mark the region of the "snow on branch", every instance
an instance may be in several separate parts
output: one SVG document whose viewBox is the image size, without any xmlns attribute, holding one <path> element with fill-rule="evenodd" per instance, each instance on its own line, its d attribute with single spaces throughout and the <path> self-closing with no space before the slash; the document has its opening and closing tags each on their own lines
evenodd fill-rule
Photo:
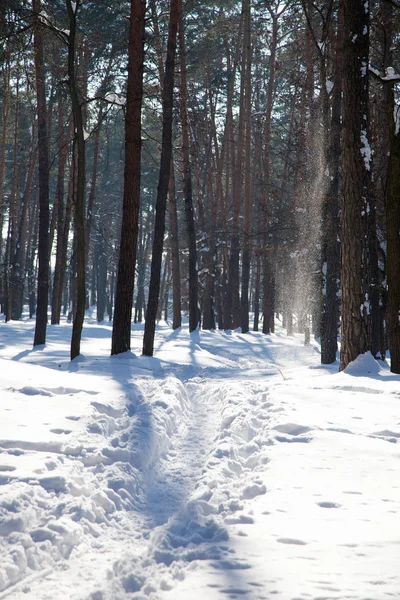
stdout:
<svg viewBox="0 0 400 600">
<path fill-rule="evenodd" d="M 369 68 L 369 72 L 373 74 L 376 77 L 383 82 L 395 82 L 400 81 L 400 74 L 395 72 L 395 70 L 391 67 L 386 68 L 385 73 L 385 75 L 383 75 L 376 69 L 370 65 Z"/>
</svg>

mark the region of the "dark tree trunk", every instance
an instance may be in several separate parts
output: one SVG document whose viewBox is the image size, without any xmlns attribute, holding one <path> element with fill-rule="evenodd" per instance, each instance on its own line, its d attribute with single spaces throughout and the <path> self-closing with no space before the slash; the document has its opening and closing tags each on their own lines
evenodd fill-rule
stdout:
<svg viewBox="0 0 400 600">
<path fill-rule="evenodd" d="M 272 37 L 270 53 L 269 75 L 267 91 L 264 142 L 264 168 L 263 179 L 264 187 L 263 194 L 264 200 L 262 209 L 264 213 L 264 228 L 263 239 L 264 247 L 263 251 L 262 268 L 263 310 L 263 334 L 269 334 L 273 328 L 274 310 L 275 301 L 274 294 L 275 284 L 269 249 L 270 245 L 269 234 L 270 218 L 269 220 L 270 203 L 269 199 L 270 193 L 270 168 L 271 122 L 273 103 L 273 92 L 275 84 L 276 60 L 276 52 L 278 41 L 278 15 L 270 9 L 272 20 Z"/>
<path fill-rule="evenodd" d="M 244 208 L 243 231 L 242 274 L 241 302 L 240 311 L 240 320 L 241 328 L 243 333 L 248 333 L 249 329 L 249 292 L 250 270 L 250 255 L 251 249 L 250 236 L 252 205 L 251 190 L 251 162 L 250 158 L 251 148 L 251 63 L 252 59 L 251 46 L 251 25 L 250 2 L 246 0 L 243 5 L 244 17 L 244 37 L 243 44 L 245 75 L 245 106 L 244 115 L 245 123 L 244 146 L 245 155 L 244 164 Z"/>
<path fill-rule="evenodd" d="M 98 245 L 96 251 L 96 272 L 97 276 L 96 279 L 97 289 L 96 287 L 97 295 L 97 322 L 102 322 L 104 319 L 104 315 L 106 311 L 106 299 L 107 277 L 107 256 L 104 242 L 102 241 Z"/>
<path fill-rule="evenodd" d="M 345 27 L 343 65 L 343 110 L 342 133 L 342 168 L 343 186 L 341 272 L 342 292 L 342 338 L 340 364 L 341 370 L 367 350 L 368 346 L 367 333 L 367 319 L 369 307 L 366 296 L 366 280 L 367 260 L 365 243 L 366 233 L 366 220 L 369 209 L 369 188 L 370 172 L 368 130 L 368 77 L 369 31 L 369 6 L 362 0 L 344 0 L 344 21 Z"/>
<path fill-rule="evenodd" d="M 68 230 L 65 232 L 65 222 L 64 185 L 65 169 L 68 153 L 67 136 L 63 134 L 64 124 L 64 117 L 62 97 L 62 93 L 60 90 L 58 102 L 58 139 L 59 143 L 58 150 L 58 169 L 56 189 L 55 203 L 57 211 L 57 233 L 56 256 L 54 271 L 51 318 L 51 324 L 59 324 L 60 320 L 62 299 L 62 293 L 66 264 L 66 260 L 63 261 L 64 249 L 67 245 L 67 240 L 63 239 L 65 234 L 68 236 Z M 71 187 L 70 194 L 74 193 Z"/>
<path fill-rule="evenodd" d="M 388 294 L 388 307 L 387 311 L 389 346 L 391 361 L 391 372 L 400 374 L 400 279 L 399 275 L 400 253 L 400 188 L 399 184 L 400 178 L 400 131 L 396 132 L 393 117 L 393 110 L 395 106 L 393 89 L 390 85 L 388 109 L 391 130 L 390 141 L 390 151 L 388 175 L 386 212 L 387 232 L 387 272 Z"/>
<path fill-rule="evenodd" d="M 35 14 L 34 31 L 34 50 L 36 83 L 38 130 L 39 164 L 39 240 L 38 257 L 39 261 L 35 334 L 33 346 L 45 344 L 46 338 L 49 276 L 49 149 L 47 122 L 44 58 L 44 30 L 39 21 L 39 15 L 41 8 L 41 0 L 33 0 L 32 5 Z"/>
<path fill-rule="evenodd" d="M 99 158 L 100 138 L 100 134 L 103 111 L 101 107 L 98 116 L 98 124 L 95 132 L 94 139 L 93 160 L 90 190 L 88 200 L 87 213 L 85 229 L 85 242 L 86 244 L 85 261 L 87 265 L 89 251 L 91 231 L 93 226 L 93 213 L 96 196 L 97 175 Z"/>
<path fill-rule="evenodd" d="M 325 300 L 322 311 L 321 334 L 321 364 L 333 364 L 336 359 L 339 312 L 338 301 L 338 282 L 340 275 L 340 250 L 338 238 L 339 234 L 339 174 L 341 145 L 340 144 L 341 122 L 342 84 L 343 24 L 343 5 L 342 0 L 339 7 L 339 19 L 336 40 L 335 70 L 331 119 L 329 156 L 328 160 L 330 179 L 323 209 L 324 226 L 323 231 L 323 244 L 326 255 L 326 272 L 325 279 L 326 283 Z"/>
<path fill-rule="evenodd" d="M 2 129 L 0 145 L 0 263 L 1 263 L 3 252 L 3 200 L 4 192 L 3 188 L 4 184 L 6 149 L 7 132 L 10 110 L 10 69 L 9 52 L 8 49 L 5 53 L 4 62 L 2 66 L 2 82 L 3 86 L 2 93 L 2 102 L 1 119 Z"/>
<path fill-rule="evenodd" d="M 18 230 L 18 235 L 12 267 L 11 276 L 11 283 L 13 288 L 12 301 L 12 319 L 18 320 L 21 316 L 23 311 L 24 285 L 25 279 L 25 262 L 26 250 L 27 228 L 27 218 L 29 205 L 31 198 L 33 179 L 37 161 L 38 151 L 38 147 L 35 145 L 31 152 L 28 171 L 22 203 L 20 219 Z"/>
<path fill-rule="evenodd" d="M 176 40 L 179 16 L 179 0 L 171 0 L 166 59 L 162 95 L 163 114 L 161 159 L 156 204 L 156 211 L 152 255 L 149 291 L 143 342 L 143 355 L 153 356 L 155 328 L 160 288 L 160 279 L 165 227 L 165 216 L 172 155 L 172 131 L 174 72 L 176 48 Z"/>
<path fill-rule="evenodd" d="M 189 331 L 193 331 L 197 328 L 199 321 L 198 298 L 198 284 L 197 261 L 196 236 L 193 207 L 192 186 L 192 181 L 190 163 L 189 140 L 189 126 L 187 110 L 186 56 L 185 47 L 185 39 L 182 10 L 183 2 L 179 0 L 179 28 L 180 72 L 180 103 L 181 113 L 182 135 L 183 172 L 184 186 L 184 191 L 185 211 L 188 241 L 189 255 Z"/>
<path fill-rule="evenodd" d="M 177 208 L 175 188 L 175 178 L 173 165 L 172 164 L 169 185 L 169 190 L 168 194 L 169 198 L 169 204 L 170 241 L 171 249 L 172 271 L 173 314 L 173 322 L 172 326 L 174 330 L 181 326 L 181 291 L 179 251 L 178 221 L 177 212 Z"/>
<path fill-rule="evenodd" d="M 70 31 L 68 45 L 68 85 L 71 99 L 77 152 L 77 162 L 76 193 L 74 199 L 74 222 L 76 245 L 76 301 L 74 313 L 70 355 L 71 361 L 80 354 L 81 337 L 84 319 L 86 298 L 85 279 L 85 217 L 84 213 L 85 201 L 85 145 L 82 101 L 79 96 L 77 76 L 76 51 L 76 23 L 79 1 L 73 7 L 71 0 L 66 0 Z"/>
<path fill-rule="evenodd" d="M 138 234 L 138 223 L 140 200 L 141 129 L 141 113 L 143 90 L 144 34 L 145 28 L 145 13 L 146 5 L 145 0 L 131 0 L 128 65 L 127 101 L 125 123 L 125 160 L 123 206 L 120 248 L 114 316 L 111 355 L 129 351 L 131 346 L 131 327 L 134 283 Z"/>
</svg>

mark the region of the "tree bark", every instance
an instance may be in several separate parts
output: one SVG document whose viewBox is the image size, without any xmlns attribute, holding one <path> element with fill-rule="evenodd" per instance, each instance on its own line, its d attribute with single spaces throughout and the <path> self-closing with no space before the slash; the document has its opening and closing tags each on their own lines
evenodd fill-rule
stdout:
<svg viewBox="0 0 400 600">
<path fill-rule="evenodd" d="M 163 83 L 162 98 L 163 113 L 162 134 L 162 144 L 159 177 L 156 204 L 156 211 L 152 255 L 149 291 L 143 342 L 143 355 L 153 356 L 155 328 L 160 288 L 161 267 L 165 227 L 165 216 L 172 155 L 172 131 L 174 74 L 176 47 L 176 41 L 179 17 L 179 0 L 171 0 L 168 34 L 167 51 Z"/>
<path fill-rule="evenodd" d="M 368 64 L 369 42 L 369 5 L 362 0 L 344 0 L 344 22 L 345 26 L 343 68 L 342 168 L 343 186 L 341 279 L 342 285 L 342 338 L 340 362 L 341 370 L 367 350 L 368 346 L 367 333 L 367 321 L 369 306 L 366 294 L 366 220 L 369 210 L 370 155 L 368 133 Z"/>
<path fill-rule="evenodd" d="M 35 16 L 34 25 L 34 51 L 36 84 L 38 131 L 39 163 L 39 238 L 38 257 L 39 261 L 36 318 L 35 332 L 33 346 L 45 344 L 46 338 L 49 276 L 49 148 L 47 121 L 44 57 L 44 30 L 39 19 L 41 0 L 32 0 L 32 5 Z"/>
<path fill-rule="evenodd" d="M 189 127 L 187 107 L 187 87 L 186 64 L 185 37 L 183 19 L 182 0 L 179 0 L 179 35 L 180 79 L 180 111 L 182 130 L 182 145 L 183 167 L 184 193 L 185 211 L 188 241 L 189 257 L 189 331 L 195 331 L 199 322 L 198 297 L 198 274 L 196 240 L 196 236 L 193 206 L 191 169 L 190 164 L 189 137 Z"/>
<path fill-rule="evenodd" d="M 180 271 L 179 248 L 178 222 L 175 183 L 175 177 L 173 164 L 172 163 L 169 184 L 169 189 L 168 194 L 169 200 L 168 204 L 169 208 L 170 235 L 172 270 L 173 315 L 173 322 L 172 326 L 174 330 L 181 327 L 181 288 Z"/>
<path fill-rule="evenodd" d="M 252 59 L 251 36 L 251 22 L 250 1 L 246 0 L 243 7 L 245 11 L 244 20 L 244 33 L 243 46 L 245 70 L 245 103 L 244 118 L 245 122 L 244 145 L 245 156 L 244 163 L 244 202 L 243 235 L 242 268 L 242 279 L 240 317 L 241 328 L 243 333 L 248 333 L 249 329 L 249 292 L 250 270 L 250 254 L 251 250 L 250 235 L 252 207 L 251 186 L 251 80 L 251 67 Z"/>
<path fill-rule="evenodd" d="M 55 202 L 57 213 L 57 233 L 56 256 L 54 271 L 51 318 L 51 324 L 60 324 L 63 284 L 65 273 L 66 261 L 63 261 L 63 251 L 67 244 L 64 239 L 64 235 L 68 235 L 69 227 L 65 232 L 65 225 L 66 213 L 64 199 L 64 186 L 65 168 L 68 155 L 68 147 L 67 143 L 68 135 L 63 134 L 64 124 L 64 118 L 62 96 L 60 91 L 58 102 L 58 139 L 59 143 L 58 150 L 58 169 L 56 189 Z M 72 194 L 72 188 L 69 193 Z"/>
<path fill-rule="evenodd" d="M 76 301 L 73 320 L 73 324 L 70 353 L 71 361 L 80 354 L 80 345 L 84 319 L 86 298 L 85 277 L 85 219 L 84 215 L 85 199 L 85 169 L 86 157 L 82 101 L 79 95 L 76 56 L 76 42 L 77 16 L 80 0 L 73 5 L 72 0 L 66 0 L 70 31 L 68 45 L 68 86 L 71 98 L 77 153 L 77 164 L 76 193 L 74 199 L 74 224 L 76 244 Z"/>
<path fill-rule="evenodd" d="M 270 204 L 269 200 L 270 190 L 270 167 L 271 123 L 273 103 L 273 93 L 275 84 L 276 62 L 276 55 L 278 40 L 278 15 L 269 8 L 272 20 L 272 36 L 270 53 L 269 74 L 265 115 L 264 144 L 264 164 L 263 181 L 264 185 L 263 196 L 263 204 L 262 209 L 264 213 L 263 252 L 262 264 L 263 312 L 263 326 L 262 330 L 264 334 L 269 334 L 273 330 L 274 310 L 275 299 L 274 296 L 274 286 L 273 267 L 268 249 L 270 245 L 269 234 L 269 216 Z"/>
<path fill-rule="evenodd" d="M 322 311 L 321 328 L 321 364 L 333 364 L 336 360 L 339 311 L 338 296 L 338 282 L 340 275 L 339 217 L 339 182 L 341 143 L 340 145 L 341 125 L 342 90 L 343 21 L 343 4 L 341 0 L 339 7 L 338 29 L 336 35 L 335 64 L 333 96 L 330 126 L 330 135 L 328 161 L 330 179 L 323 209 L 323 245 L 326 256 L 326 270 L 325 279 L 326 289 Z M 325 122 L 329 121 L 327 114 Z"/>
<path fill-rule="evenodd" d="M 113 355 L 131 350 L 131 327 L 138 230 L 140 198 L 141 134 L 141 113 L 143 90 L 143 73 L 145 18 L 146 5 L 145 0 L 131 0 L 129 43 L 128 66 L 127 100 L 125 122 L 125 161 L 123 203 L 120 247 L 112 338 L 111 354 Z"/>
</svg>

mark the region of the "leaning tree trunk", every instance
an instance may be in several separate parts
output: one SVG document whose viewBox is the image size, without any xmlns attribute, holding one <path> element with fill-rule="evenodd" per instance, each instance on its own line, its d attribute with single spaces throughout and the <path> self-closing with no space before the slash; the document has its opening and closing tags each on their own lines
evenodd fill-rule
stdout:
<svg viewBox="0 0 400 600">
<path fill-rule="evenodd" d="M 166 60 L 163 83 L 162 98 L 163 111 L 162 144 L 158 188 L 157 193 L 155 222 L 153 243 L 149 292 L 143 342 L 143 355 L 153 356 L 155 328 L 159 296 L 162 255 L 165 229 L 165 216 L 172 155 L 172 131 L 174 72 L 176 48 L 176 40 L 179 16 L 179 0 L 171 0 Z"/>
<path fill-rule="evenodd" d="M 342 338 L 340 362 L 341 370 L 367 350 L 367 321 L 369 306 L 366 294 L 367 257 L 365 244 L 370 172 L 370 150 L 368 138 L 368 65 L 369 43 L 369 5 L 362 0 L 344 0 L 344 19 L 345 27 L 343 65 L 343 109 L 342 132 L 342 169 L 343 185 L 342 226 L 341 275 L 342 291 Z"/>
<path fill-rule="evenodd" d="M 43 27 L 40 22 L 39 17 L 41 6 L 41 0 L 33 0 L 32 5 L 35 14 L 34 31 L 34 49 L 36 84 L 38 131 L 39 163 L 39 239 L 38 256 L 39 262 L 37 296 L 36 322 L 33 346 L 45 344 L 46 338 L 49 275 L 49 147 L 47 125 L 46 96 L 45 84 Z"/>
</svg>

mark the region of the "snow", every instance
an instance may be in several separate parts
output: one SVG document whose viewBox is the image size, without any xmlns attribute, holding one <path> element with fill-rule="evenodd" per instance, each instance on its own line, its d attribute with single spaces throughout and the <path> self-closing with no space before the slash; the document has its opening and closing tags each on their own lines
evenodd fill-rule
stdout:
<svg viewBox="0 0 400 600">
<path fill-rule="evenodd" d="M 328 94 L 330 94 L 334 86 L 334 82 L 328 79 L 326 81 L 326 89 Z"/>
<path fill-rule="evenodd" d="M 74 600 L 194 600 L 231 598 L 297 600 L 309 598 L 354 599 L 397 597 L 400 584 L 398 564 L 400 537 L 400 486 L 398 482 L 400 425 L 400 379 L 366 353 L 338 374 L 338 365 L 320 366 L 318 344 L 304 346 L 301 334 L 288 338 L 277 322 L 277 334 L 196 331 L 189 335 L 186 326 L 173 332 L 165 322 L 158 324 L 154 357 L 140 357 L 143 326 L 132 326 L 132 352 L 110 358 L 111 325 L 94 323 L 88 314 L 84 328 L 81 360 L 68 362 L 71 325 L 49 326 L 47 345 L 32 349 L 34 321 L 1 322 L 0 377 L 1 416 L 0 432 L 0 599 L 52 600 L 56 597 Z"/>
<path fill-rule="evenodd" d="M 364 128 L 361 132 L 360 139 L 362 145 L 360 149 L 361 154 L 363 158 L 365 167 L 367 171 L 370 171 L 372 154 L 370 145 L 368 139 L 367 131 Z"/>
<path fill-rule="evenodd" d="M 119 105 L 124 106 L 126 103 L 126 98 L 122 97 L 115 93 L 111 92 L 110 92 L 105 95 L 105 96 L 104 100 L 110 103 Z"/>
</svg>

